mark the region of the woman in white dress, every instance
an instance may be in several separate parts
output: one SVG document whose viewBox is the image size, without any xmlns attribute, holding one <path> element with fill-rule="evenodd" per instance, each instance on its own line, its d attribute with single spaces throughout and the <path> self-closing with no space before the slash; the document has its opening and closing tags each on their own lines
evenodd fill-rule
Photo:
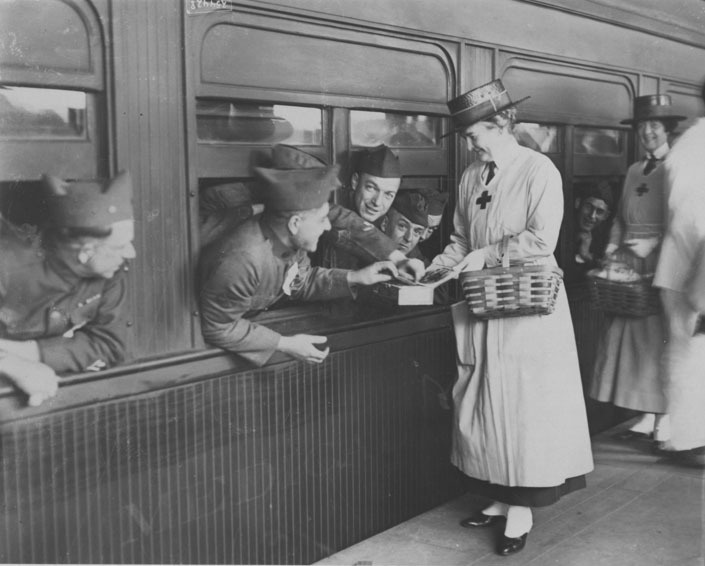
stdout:
<svg viewBox="0 0 705 566">
<path fill-rule="evenodd" d="M 684 117 L 675 114 L 669 95 L 647 95 L 635 98 L 633 118 L 621 121 L 634 127 L 645 154 L 644 158 L 631 165 L 628 169 L 606 253 L 609 258 L 627 266 L 640 276 L 653 277 L 660 251 L 660 243 L 665 231 L 667 202 L 664 160 L 669 151 L 669 136 Z M 617 437 L 624 440 L 642 437 L 652 437 L 658 444 L 668 441 L 670 434 L 662 366 L 661 361 L 665 342 L 664 321 L 661 312 L 642 317 L 611 316 L 598 348 L 589 395 L 599 401 L 642 412 L 642 418 Z"/>
<path fill-rule="evenodd" d="M 467 527 L 485 527 L 507 518 L 497 552 L 506 556 L 522 550 L 532 523 L 531 507 L 549 505 L 568 493 L 585 486 L 585 474 L 594 469 L 574 336 L 565 290 L 561 288 L 553 314 L 482 320 L 472 318 L 465 302 L 453 306 L 458 358 L 458 378 L 453 391 L 455 416 L 451 460 L 467 476 L 471 491 L 494 500 L 490 506 L 460 523 Z M 466 140 L 476 159 L 465 171 L 460 182 L 451 242 L 429 267 L 456 265 L 465 260 L 469 269 L 499 266 L 507 253 L 511 262 L 555 265 L 554 252 L 563 215 L 562 181 L 559 173 L 547 156 L 519 145 L 512 132 L 518 102 L 512 102 L 501 81 L 495 80 L 448 102 L 454 127 Z"/>
</svg>

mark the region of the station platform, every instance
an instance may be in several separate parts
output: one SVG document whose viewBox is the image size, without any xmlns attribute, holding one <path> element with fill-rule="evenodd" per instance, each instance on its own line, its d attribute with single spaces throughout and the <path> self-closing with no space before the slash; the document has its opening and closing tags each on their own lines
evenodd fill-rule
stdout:
<svg viewBox="0 0 705 566">
<path fill-rule="evenodd" d="M 650 440 L 618 440 L 613 436 L 630 426 L 628 422 L 593 437 L 594 470 L 587 478 L 587 488 L 566 496 L 554 505 L 534 510 L 534 525 L 524 549 L 516 555 L 505 557 L 495 554 L 495 547 L 503 525 L 480 530 L 460 527 L 459 521 L 485 506 L 486 500 L 468 494 L 317 562 L 322 565 L 378 566 L 383 565 L 485 566 L 499 564 L 549 566 L 705 566 L 705 474 L 702 469 L 678 465 L 654 452 Z"/>
</svg>

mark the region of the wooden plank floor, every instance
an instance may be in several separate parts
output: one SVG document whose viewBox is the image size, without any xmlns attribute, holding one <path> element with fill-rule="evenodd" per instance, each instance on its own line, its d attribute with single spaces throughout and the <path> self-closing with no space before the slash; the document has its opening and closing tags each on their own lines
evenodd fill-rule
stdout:
<svg viewBox="0 0 705 566">
<path fill-rule="evenodd" d="M 468 495 L 437 508 L 324 559 L 316 564 L 369 566 L 378 565 L 491 565 L 495 564 L 581 566 L 705 566 L 705 483 L 703 470 L 675 465 L 652 452 L 649 441 L 618 441 L 612 436 L 630 424 L 626 423 L 593 438 L 595 471 L 588 476 L 588 488 L 565 497 L 553 506 L 534 510 L 534 525 L 523 551 L 511 557 L 502 557 L 495 554 L 494 548 L 502 527 L 487 529 L 463 529 L 458 522 L 487 503 L 482 499 Z"/>
</svg>

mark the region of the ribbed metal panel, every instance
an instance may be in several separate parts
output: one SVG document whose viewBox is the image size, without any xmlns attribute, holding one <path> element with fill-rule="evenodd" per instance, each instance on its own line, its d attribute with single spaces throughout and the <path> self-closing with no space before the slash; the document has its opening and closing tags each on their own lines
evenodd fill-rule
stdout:
<svg viewBox="0 0 705 566">
<path fill-rule="evenodd" d="M 189 206 L 186 179 L 186 161 L 184 111 L 183 49 L 181 3 L 170 0 L 118 0 L 112 2 L 112 34 L 114 54 L 115 148 L 118 168 L 131 171 L 135 187 L 134 205 L 137 212 L 136 245 L 138 256 L 133 262 L 129 303 L 132 307 L 133 330 L 128 350 L 137 359 L 168 352 L 182 351 L 191 347 L 190 282 L 192 275 L 188 261 L 188 227 L 186 215 Z"/>
<path fill-rule="evenodd" d="M 238 375 L 215 377 L 198 383 L 154 394 L 6 424 L 1 430 L 2 448 L 0 562 L 139 563 L 310 563 L 413 516 L 458 493 L 457 477 L 448 462 L 450 416 L 448 395 L 454 372 L 453 334 L 447 329 L 332 354 L 323 366 L 293 364 Z"/>
</svg>

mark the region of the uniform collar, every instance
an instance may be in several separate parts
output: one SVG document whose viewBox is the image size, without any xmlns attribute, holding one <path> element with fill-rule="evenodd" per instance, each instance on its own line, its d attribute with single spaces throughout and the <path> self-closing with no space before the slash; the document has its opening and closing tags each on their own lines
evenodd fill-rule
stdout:
<svg viewBox="0 0 705 566">
<path fill-rule="evenodd" d="M 263 215 L 259 220 L 260 228 L 264 237 L 272 246 L 272 253 L 277 257 L 284 260 L 288 260 L 289 259 L 297 254 L 298 251 L 286 245 L 276 234 L 265 220 Z"/>
<path fill-rule="evenodd" d="M 77 274 L 60 258 L 54 255 L 51 251 L 43 250 L 43 255 L 44 253 L 46 263 L 48 266 L 56 275 L 69 284 L 74 284 L 82 278 Z"/>
<path fill-rule="evenodd" d="M 667 154 L 669 150 L 669 147 L 668 143 L 664 143 L 664 144 L 651 153 L 646 155 L 645 159 L 648 160 L 651 155 L 656 159 L 660 160 L 664 158 Z"/>
<path fill-rule="evenodd" d="M 493 154 L 493 160 L 496 166 L 497 172 L 506 168 L 506 166 L 514 160 L 514 158 L 518 152 L 520 147 L 515 138 L 512 137 L 507 140 L 507 144 L 503 147 L 501 153 L 495 157 Z"/>
</svg>

